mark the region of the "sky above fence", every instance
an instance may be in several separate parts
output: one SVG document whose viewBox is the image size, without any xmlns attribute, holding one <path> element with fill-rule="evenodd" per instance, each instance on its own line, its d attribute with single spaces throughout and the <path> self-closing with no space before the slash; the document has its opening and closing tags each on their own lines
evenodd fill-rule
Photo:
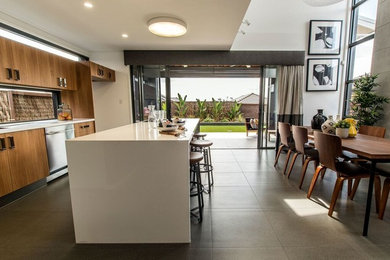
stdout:
<svg viewBox="0 0 390 260">
<path fill-rule="evenodd" d="M 179 92 L 182 96 L 187 95 L 187 101 L 194 101 L 197 99 L 206 100 L 210 101 L 212 98 L 230 101 L 240 96 L 252 93 L 259 94 L 259 90 L 260 78 L 171 78 L 171 96 L 176 98 Z M 165 85 L 162 81 L 161 92 L 164 96 L 165 90 Z"/>
</svg>

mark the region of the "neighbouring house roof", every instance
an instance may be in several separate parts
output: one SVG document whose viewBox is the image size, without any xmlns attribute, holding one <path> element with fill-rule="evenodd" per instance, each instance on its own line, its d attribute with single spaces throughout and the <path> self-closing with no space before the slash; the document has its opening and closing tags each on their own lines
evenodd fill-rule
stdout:
<svg viewBox="0 0 390 260">
<path fill-rule="evenodd" d="M 171 97 L 171 101 L 175 102 L 179 102 L 179 99 L 176 97 Z M 166 101 L 166 99 L 165 95 L 161 95 L 161 101 L 164 102 Z"/>
<path fill-rule="evenodd" d="M 254 93 L 250 93 L 250 94 L 243 95 L 239 97 L 238 97 L 234 100 L 238 102 L 236 103 L 245 104 L 259 104 L 259 95 Z"/>
</svg>

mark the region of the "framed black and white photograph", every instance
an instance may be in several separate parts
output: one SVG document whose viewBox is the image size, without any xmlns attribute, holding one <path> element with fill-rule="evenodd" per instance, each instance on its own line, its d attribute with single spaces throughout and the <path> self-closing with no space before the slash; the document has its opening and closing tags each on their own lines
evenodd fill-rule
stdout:
<svg viewBox="0 0 390 260">
<path fill-rule="evenodd" d="M 319 58 L 315 59 L 307 59 L 307 74 L 306 87 L 306 91 L 337 91 L 338 85 L 339 62 L 339 58 Z"/>
<path fill-rule="evenodd" d="M 311 20 L 310 23 L 309 44 L 309 48 L 308 53 L 310 55 L 340 55 L 341 44 L 342 22 L 341 20 Z"/>
</svg>

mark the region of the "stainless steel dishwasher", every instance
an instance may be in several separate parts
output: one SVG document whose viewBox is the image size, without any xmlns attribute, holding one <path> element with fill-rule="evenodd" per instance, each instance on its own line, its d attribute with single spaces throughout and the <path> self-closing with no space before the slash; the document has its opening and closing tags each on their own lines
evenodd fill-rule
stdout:
<svg viewBox="0 0 390 260">
<path fill-rule="evenodd" d="M 67 124 L 63 125 L 45 128 L 46 142 L 50 172 L 47 178 L 47 182 L 51 181 L 58 177 L 67 173 L 68 171 L 66 150 L 65 141 L 75 137 L 74 132 L 74 128 L 73 124 Z"/>
</svg>

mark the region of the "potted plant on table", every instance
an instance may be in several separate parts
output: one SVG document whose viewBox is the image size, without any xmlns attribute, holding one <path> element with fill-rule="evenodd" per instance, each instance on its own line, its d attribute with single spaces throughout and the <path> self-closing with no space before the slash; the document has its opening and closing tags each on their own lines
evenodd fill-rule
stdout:
<svg viewBox="0 0 390 260">
<path fill-rule="evenodd" d="M 384 104 L 389 103 L 390 99 L 387 97 L 382 96 L 376 93 L 375 89 L 380 85 L 374 81 L 378 78 L 378 75 L 365 74 L 354 81 L 354 90 L 352 96 L 351 103 L 351 107 L 352 117 L 358 121 L 358 127 L 361 125 L 374 125 L 378 121 L 383 118 L 384 114 Z"/>
<path fill-rule="evenodd" d="M 348 138 L 349 134 L 350 123 L 344 120 L 341 120 L 337 122 L 335 126 L 336 130 L 336 135 L 340 137 L 341 138 Z"/>
</svg>

